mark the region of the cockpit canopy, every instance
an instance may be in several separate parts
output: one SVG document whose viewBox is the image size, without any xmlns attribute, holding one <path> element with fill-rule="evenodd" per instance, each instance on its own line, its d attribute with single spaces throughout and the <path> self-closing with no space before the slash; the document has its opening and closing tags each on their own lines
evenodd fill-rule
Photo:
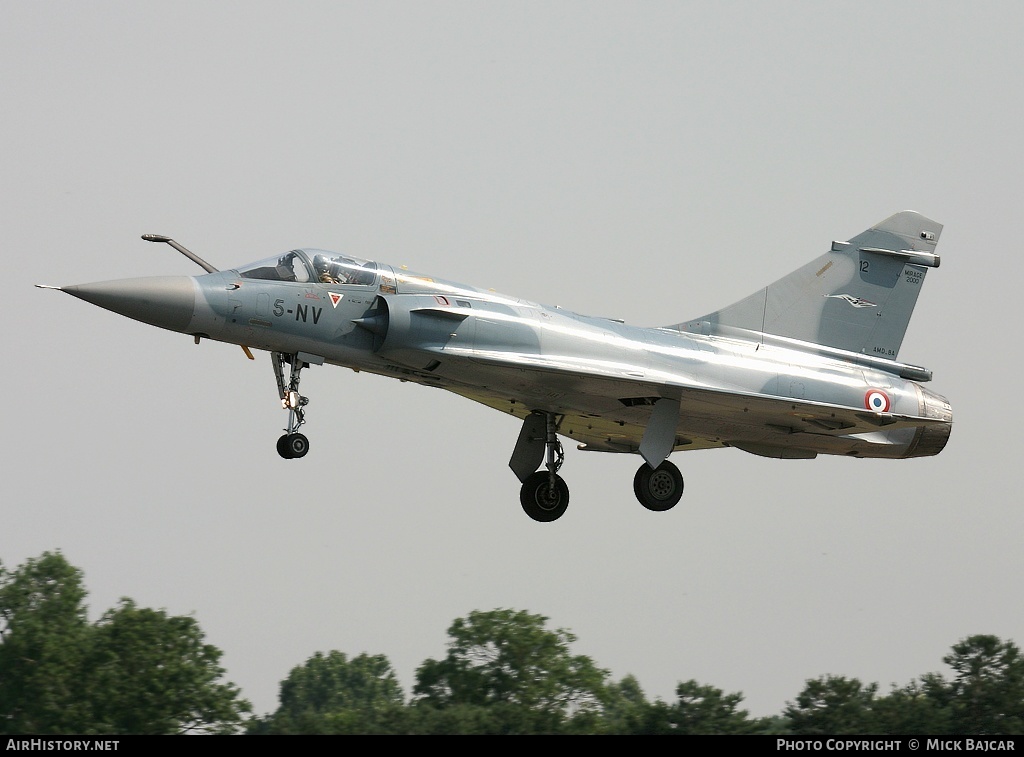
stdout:
<svg viewBox="0 0 1024 757">
<path fill-rule="evenodd" d="M 328 284 L 371 285 L 375 282 L 378 267 L 376 263 L 351 256 L 317 249 L 299 249 L 241 267 L 237 270 L 242 278 L 304 283 L 316 282 Z"/>
</svg>

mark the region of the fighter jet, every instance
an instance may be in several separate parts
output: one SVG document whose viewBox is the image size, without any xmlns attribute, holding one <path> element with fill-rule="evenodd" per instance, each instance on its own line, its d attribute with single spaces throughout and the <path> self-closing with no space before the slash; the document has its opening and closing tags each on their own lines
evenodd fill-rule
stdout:
<svg viewBox="0 0 1024 757">
<path fill-rule="evenodd" d="M 559 472 L 565 460 L 561 437 L 577 440 L 580 450 L 641 455 L 643 461 L 634 477 L 634 495 L 647 510 L 667 511 L 679 502 L 685 484 L 678 468 L 666 458 L 675 451 L 729 447 L 772 458 L 814 458 L 818 453 L 863 458 L 906 458 L 936 455 L 944 448 L 953 426 L 950 402 L 923 386 L 932 372 L 896 359 L 928 269 L 940 266 L 935 250 L 943 226 L 913 211 L 904 211 L 829 249 L 803 267 L 728 307 L 687 321 L 650 329 L 507 296 L 349 255 L 309 248 L 295 249 L 228 270 L 218 270 L 167 236 L 145 234 L 144 240 L 167 243 L 205 269 L 204 275 L 136 278 L 53 288 L 129 318 L 193 337 L 240 345 L 251 360 L 253 349 L 269 352 L 281 405 L 289 416 L 276 450 L 286 460 L 305 457 L 310 443 L 302 432 L 309 400 L 298 391 L 303 369 L 326 363 L 447 390 L 523 420 L 509 465 L 521 483 L 520 502 L 526 514 L 538 522 L 553 522 L 566 512 L 570 493 Z"/>
</svg>

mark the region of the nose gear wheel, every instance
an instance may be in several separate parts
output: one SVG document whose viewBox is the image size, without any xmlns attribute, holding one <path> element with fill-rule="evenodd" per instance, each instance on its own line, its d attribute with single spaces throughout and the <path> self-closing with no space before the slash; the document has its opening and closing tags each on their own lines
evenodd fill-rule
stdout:
<svg viewBox="0 0 1024 757">
<path fill-rule="evenodd" d="M 307 437 L 300 433 L 283 434 L 278 440 L 277 445 L 277 450 L 280 456 L 286 459 L 301 458 L 308 452 L 309 444 Z"/>
</svg>

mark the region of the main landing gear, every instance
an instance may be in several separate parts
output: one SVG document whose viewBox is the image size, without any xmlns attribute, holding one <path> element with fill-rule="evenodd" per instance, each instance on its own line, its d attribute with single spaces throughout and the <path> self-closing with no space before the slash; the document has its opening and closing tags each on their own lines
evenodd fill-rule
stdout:
<svg viewBox="0 0 1024 757">
<path fill-rule="evenodd" d="M 545 470 L 534 472 L 523 479 L 520 496 L 521 505 L 528 516 L 539 522 L 551 522 L 562 516 L 568 507 L 569 499 L 569 491 L 565 482 L 557 473 L 564 461 L 564 450 L 556 435 L 557 425 L 555 415 L 551 413 L 542 413 L 531 416 L 532 424 L 528 423 L 524 428 L 524 436 L 528 431 L 529 426 L 539 427 L 539 417 L 543 417 L 544 432 Z M 534 437 L 533 442 L 539 441 Z"/>
<path fill-rule="evenodd" d="M 301 370 L 310 364 L 301 360 L 297 354 L 288 355 L 278 352 L 272 352 L 273 365 L 282 407 L 288 411 L 288 421 L 285 433 L 277 440 L 277 450 L 280 456 L 286 459 L 301 458 L 308 452 L 309 444 L 307 437 L 297 431 L 305 422 L 303 409 L 310 401 L 298 392 Z M 291 363 L 290 378 L 286 387 L 284 377 L 284 363 Z"/>
<path fill-rule="evenodd" d="M 540 522 L 551 522 L 561 517 L 567 509 L 569 501 L 568 487 L 558 473 L 564 461 L 564 451 L 556 435 L 560 419 L 555 413 L 536 411 L 524 419 L 523 426 L 509 465 L 522 483 L 520 498 L 523 509 L 530 518 Z M 679 502 L 684 490 L 683 478 L 678 468 L 666 459 L 653 468 L 646 462 L 637 470 L 634 479 L 634 493 L 638 501 L 648 510 L 660 512 L 669 510 Z M 536 470 L 543 461 L 544 469 Z"/>
</svg>

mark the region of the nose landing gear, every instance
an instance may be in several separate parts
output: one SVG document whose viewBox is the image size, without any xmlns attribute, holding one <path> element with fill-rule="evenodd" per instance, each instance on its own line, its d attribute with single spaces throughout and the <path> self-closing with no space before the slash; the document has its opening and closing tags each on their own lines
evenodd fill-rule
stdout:
<svg viewBox="0 0 1024 757">
<path fill-rule="evenodd" d="M 305 423 L 304 408 L 310 400 L 299 394 L 298 390 L 301 376 L 301 370 L 309 365 L 297 354 L 288 355 L 275 351 L 272 355 L 273 366 L 283 409 L 289 410 L 288 421 L 285 433 L 277 440 L 277 452 L 284 459 L 302 458 L 308 451 L 309 445 L 307 437 L 297 431 Z M 286 388 L 283 367 L 286 362 L 291 364 L 289 380 Z"/>
</svg>

